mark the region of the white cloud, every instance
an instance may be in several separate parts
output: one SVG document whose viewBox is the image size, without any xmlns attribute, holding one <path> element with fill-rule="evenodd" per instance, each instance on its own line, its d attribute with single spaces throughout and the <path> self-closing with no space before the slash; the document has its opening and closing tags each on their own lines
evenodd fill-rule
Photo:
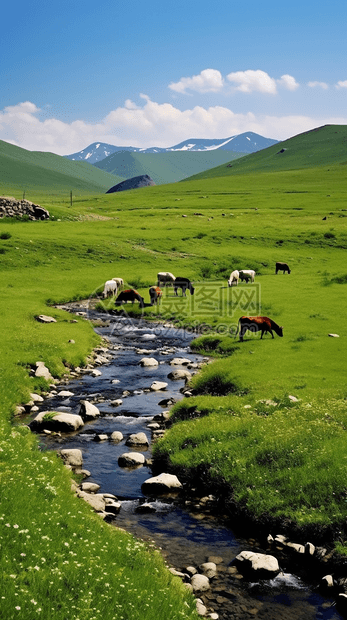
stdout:
<svg viewBox="0 0 347 620">
<path fill-rule="evenodd" d="M 284 74 L 280 79 L 276 80 L 279 85 L 287 89 L 287 90 L 294 91 L 298 88 L 299 88 L 299 84 L 296 81 L 294 77 L 287 74 Z"/>
<path fill-rule="evenodd" d="M 169 84 L 169 88 L 174 91 L 183 94 L 188 90 L 195 91 L 202 93 L 213 92 L 218 92 L 223 88 L 224 82 L 221 74 L 218 70 L 210 69 L 205 69 L 198 75 L 190 77 L 184 77 L 178 82 Z"/>
<path fill-rule="evenodd" d="M 160 103 L 152 101 L 147 95 L 141 95 L 144 105 L 138 106 L 127 100 L 124 105 L 113 110 L 98 123 L 88 123 L 80 119 L 70 123 L 61 121 L 53 117 L 43 120 L 40 117 L 41 112 L 35 104 L 27 102 L 5 108 L 0 114 L 0 139 L 30 150 L 50 151 L 62 155 L 79 151 L 94 142 L 104 142 L 116 145 L 145 147 L 154 146 L 170 147 L 188 138 L 224 138 L 244 132 L 251 131 L 270 138 L 283 139 L 325 124 L 347 124 L 347 117 L 336 118 L 327 116 L 318 118 L 296 115 L 280 116 L 258 115 L 254 113 L 236 113 L 227 107 L 219 106 L 204 107 L 196 106 L 182 111 L 170 103 Z"/>
<path fill-rule="evenodd" d="M 343 81 L 338 81 L 338 83 L 334 86 L 339 89 L 342 88 L 347 88 L 347 80 Z"/>
<path fill-rule="evenodd" d="M 329 88 L 328 84 L 324 82 L 315 81 L 311 81 L 307 83 L 310 88 L 321 88 L 325 90 L 326 90 Z"/>
<path fill-rule="evenodd" d="M 241 71 L 229 73 L 227 76 L 228 81 L 234 83 L 236 90 L 246 93 L 250 93 L 256 91 L 271 94 L 277 94 L 276 80 L 272 78 L 265 72 L 261 70 L 247 70 L 245 71 Z"/>
</svg>

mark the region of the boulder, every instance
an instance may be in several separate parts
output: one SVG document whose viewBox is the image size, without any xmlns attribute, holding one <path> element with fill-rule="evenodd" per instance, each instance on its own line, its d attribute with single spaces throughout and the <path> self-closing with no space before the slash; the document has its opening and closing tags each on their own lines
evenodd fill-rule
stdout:
<svg viewBox="0 0 347 620">
<path fill-rule="evenodd" d="M 186 365 L 191 363 L 191 360 L 190 360 L 186 358 L 175 358 L 170 361 L 170 365 Z"/>
<path fill-rule="evenodd" d="M 55 323 L 57 322 L 56 319 L 50 316 L 46 315 L 39 315 L 34 318 L 39 322 L 46 323 Z"/>
<path fill-rule="evenodd" d="M 261 579 L 270 579 L 275 577 L 280 571 L 277 559 L 273 556 L 265 554 L 257 553 L 250 551 L 242 551 L 235 559 L 234 561 L 239 572 L 245 576 L 256 580 Z"/>
<path fill-rule="evenodd" d="M 140 360 L 139 364 L 144 367 L 155 367 L 159 365 L 159 362 L 154 358 L 149 357 L 145 357 Z"/>
<path fill-rule="evenodd" d="M 177 476 L 172 474 L 163 473 L 159 475 L 148 479 L 142 484 L 142 490 L 144 494 L 158 494 L 165 493 L 176 492 L 180 491 L 183 487 Z"/>
<path fill-rule="evenodd" d="M 65 464 L 70 466 L 74 468 L 81 468 L 81 467 L 83 463 L 82 451 L 78 449 L 62 449 L 59 453 L 63 459 Z"/>
<path fill-rule="evenodd" d="M 111 433 L 110 439 L 115 442 L 119 442 L 123 440 L 123 434 L 119 431 L 115 431 Z"/>
<path fill-rule="evenodd" d="M 144 465 L 146 461 L 145 456 L 141 453 L 133 452 L 129 452 L 123 454 L 119 456 L 118 461 L 119 466 L 122 467 L 135 467 L 139 466 Z"/>
<path fill-rule="evenodd" d="M 81 490 L 77 490 L 77 495 L 83 499 L 97 512 L 104 512 L 105 510 L 105 501 L 102 494 L 91 494 Z"/>
<path fill-rule="evenodd" d="M 96 493 L 99 491 L 100 487 L 98 484 L 89 482 L 86 482 L 81 484 L 81 490 L 86 492 L 89 493 Z"/>
<path fill-rule="evenodd" d="M 74 393 L 70 391 L 66 390 L 61 390 L 63 391 L 58 392 L 57 396 L 67 398 L 75 395 L 74 394 Z"/>
<path fill-rule="evenodd" d="M 80 407 L 79 414 L 84 421 L 93 420 L 95 420 L 99 415 L 100 417 L 100 412 L 98 408 L 87 400 L 81 400 L 80 403 Z"/>
<path fill-rule="evenodd" d="M 48 369 L 42 361 L 38 361 L 37 363 L 36 361 L 36 367 L 35 376 L 38 377 L 42 377 L 46 380 L 49 381 L 53 381 L 53 378 Z"/>
<path fill-rule="evenodd" d="M 133 446 L 147 446 L 149 445 L 149 441 L 145 433 L 144 432 L 140 432 L 135 434 L 130 435 L 126 441 L 126 445 Z"/>
<path fill-rule="evenodd" d="M 193 588 L 193 593 L 209 591 L 210 587 L 210 583 L 208 577 L 197 573 L 197 574 L 193 575 L 191 579 L 191 584 Z"/>
<path fill-rule="evenodd" d="M 151 384 L 150 389 L 153 391 L 158 391 L 167 389 L 168 383 L 159 381 L 155 381 Z"/>
<path fill-rule="evenodd" d="M 202 574 L 206 576 L 210 579 L 211 579 L 217 575 L 217 567 L 215 563 L 211 562 L 204 562 L 200 567 Z"/>
<path fill-rule="evenodd" d="M 39 432 L 45 429 L 53 431 L 68 432 L 76 431 L 84 425 L 82 418 L 78 415 L 64 412 L 60 412 L 42 411 L 35 417 L 29 425 L 32 430 Z"/>
<path fill-rule="evenodd" d="M 191 374 L 188 370 L 178 369 L 179 370 L 175 370 L 171 371 L 168 375 L 168 378 L 172 380 L 187 380 L 191 379 Z"/>
<path fill-rule="evenodd" d="M 123 400 L 121 399 L 116 399 L 111 401 L 110 402 L 111 406 L 112 406 L 116 407 L 121 405 L 123 404 Z"/>
</svg>

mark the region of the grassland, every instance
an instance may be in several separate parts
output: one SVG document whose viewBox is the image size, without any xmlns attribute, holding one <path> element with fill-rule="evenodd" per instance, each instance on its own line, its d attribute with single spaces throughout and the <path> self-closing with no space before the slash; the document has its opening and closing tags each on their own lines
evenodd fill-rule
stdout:
<svg viewBox="0 0 347 620">
<path fill-rule="evenodd" d="M 196 348 L 219 358 L 192 379 L 195 396 L 176 406 L 173 417 L 177 421 L 156 448 L 156 456 L 167 459 L 173 469 L 200 471 L 229 490 L 230 501 L 262 518 L 270 514 L 312 532 L 323 531 L 346 553 L 346 478 L 347 378 L 344 370 L 347 329 L 344 318 L 346 298 L 347 199 L 343 164 L 327 166 L 200 180 L 118 194 L 80 197 L 72 206 L 38 186 L 30 199 L 49 209 L 55 221 L 38 222 L 0 221 L 0 250 L 2 335 L 0 365 L 0 394 L 2 498 L 1 502 L 3 585 L 7 618 L 35 618 L 39 607 L 43 617 L 58 620 L 68 618 L 93 619 L 101 611 L 107 620 L 115 617 L 115 605 L 122 605 L 116 618 L 194 618 L 193 601 L 176 580 L 169 577 L 156 554 L 148 553 L 130 537 L 102 523 L 69 492 L 70 478 L 59 461 L 40 452 L 35 438 L 13 418 L 15 404 L 28 402 L 30 392 L 46 390 L 47 384 L 30 376 L 29 369 L 38 360 L 44 361 L 56 378 L 83 363 L 97 339 L 89 323 L 52 307 L 52 303 L 95 296 L 107 278 L 121 276 L 149 299 L 147 287 L 155 283 L 157 271 L 165 270 L 192 278 L 197 288 L 193 297 L 175 299 L 169 290 L 160 308 L 145 307 L 144 312 L 148 320 L 167 319 L 207 332 L 195 342 Z M 284 338 L 246 336 L 242 344 L 231 336 L 238 319 L 243 313 L 269 315 L 284 328 Z M 133 562 L 135 548 L 142 575 L 152 574 L 151 604 L 148 613 L 134 595 L 128 608 L 120 585 L 128 586 L 131 592 L 149 587 Z M 227 289 L 227 277 L 234 268 L 255 268 L 256 284 Z M 293 273 L 275 276 L 275 261 L 288 261 Z M 58 323 L 46 325 L 36 322 L 34 316 L 42 313 L 54 315 Z M 162 588 L 166 596 L 154 596 Z M 118 547 L 119 555 L 107 551 Z M 54 569 L 59 582 L 50 575 Z"/>
</svg>

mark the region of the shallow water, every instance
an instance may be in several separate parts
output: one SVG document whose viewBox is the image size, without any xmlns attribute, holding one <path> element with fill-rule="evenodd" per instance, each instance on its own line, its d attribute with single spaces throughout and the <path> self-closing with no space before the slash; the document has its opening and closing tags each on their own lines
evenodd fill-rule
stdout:
<svg viewBox="0 0 347 620">
<path fill-rule="evenodd" d="M 103 374 L 98 378 L 86 373 L 58 389 L 73 391 L 74 396 L 68 398 L 54 397 L 41 404 L 40 410 L 65 410 L 78 413 L 79 401 L 85 399 L 95 403 L 103 415 L 95 421 L 87 423 L 81 431 L 61 437 L 42 437 L 45 449 L 78 448 L 82 450 L 84 463 L 83 467 L 91 472 L 90 481 L 99 484 L 101 493 L 114 493 L 122 502 L 122 508 L 114 523 L 140 538 L 151 541 L 160 548 L 169 565 L 181 570 L 188 566 L 198 566 L 212 556 L 219 558 L 218 575 L 213 581 L 205 603 L 209 603 L 209 611 L 216 610 L 221 620 L 257 617 L 263 619 L 309 620 L 313 619 L 334 620 L 341 618 L 331 600 L 324 599 L 312 587 L 293 575 L 282 573 L 275 580 L 251 584 L 237 578 L 228 571 L 228 565 L 242 549 L 252 549 L 252 542 L 236 537 L 232 530 L 210 515 L 188 511 L 169 500 L 161 499 L 151 502 L 156 512 L 141 514 L 135 510 L 145 499 L 141 490 L 142 483 L 152 475 L 149 467 L 123 468 L 118 466 L 118 457 L 125 452 L 135 451 L 124 446 L 126 439 L 131 433 L 145 432 L 150 442 L 152 433 L 148 427 L 154 415 L 166 409 L 158 404 L 164 398 L 174 397 L 177 401 L 183 397 L 180 391 L 185 381 L 172 381 L 166 377 L 174 367 L 168 364 L 173 357 L 188 357 L 192 362 L 201 361 L 201 357 L 190 351 L 189 344 L 193 336 L 181 330 L 145 324 L 134 320 L 112 317 L 110 326 L 96 329 L 98 333 L 108 338 L 111 345 L 119 348 L 112 350 L 112 362 L 99 368 Z M 98 442 L 93 440 L 96 434 L 111 433 L 116 430 L 122 431 L 124 439 L 118 444 L 109 440 Z M 155 357 L 159 362 L 159 367 L 145 368 L 138 365 L 141 357 Z M 146 391 L 154 380 L 167 381 L 167 390 L 158 392 Z M 118 408 L 111 405 L 111 401 L 119 398 L 124 401 Z M 140 450 L 148 459 L 152 453 L 149 445 L 148 450 Z M 130 395 L 123 397 L 124 390 L 129 390 Z"/>
</svg>

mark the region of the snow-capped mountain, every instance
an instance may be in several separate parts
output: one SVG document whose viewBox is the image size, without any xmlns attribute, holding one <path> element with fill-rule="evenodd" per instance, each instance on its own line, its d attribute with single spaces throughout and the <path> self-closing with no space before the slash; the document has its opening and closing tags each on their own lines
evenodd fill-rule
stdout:
<svg viewBox="0 0 347 620">
<path fill-rule="evenodd" d="M 86 161 L 92 164 L 99 162 L 115 152 L 126 151 L 144 153 L 161 153 L 177 151 L 205 151 L 218 150 L 231 151 L 241 153 L 250 153 L 258 151 L 277 143 L 279 141 L 263 137 L 253 132 L 248 132 L 222 139 L 188 139 L 174 146 L 166 148 L 156 147 L 145 148 L 117 146 L 104 143 L 94 143 L 79 152 L 66 156 L 68 159 L 78 161 Z"/>
</svg>

